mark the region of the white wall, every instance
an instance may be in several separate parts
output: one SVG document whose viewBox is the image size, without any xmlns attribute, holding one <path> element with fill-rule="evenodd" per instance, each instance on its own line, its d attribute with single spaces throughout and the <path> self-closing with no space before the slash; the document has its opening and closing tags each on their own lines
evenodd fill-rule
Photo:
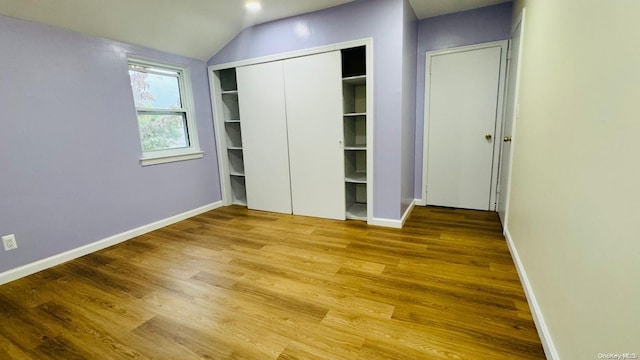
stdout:
<svg viewBox="0 0 640 360">
<path fill-rule="evenodd" d="M 520 112 L 514 142 L 514 161 L 508 226 L 553 340 L 561 359 L 597 359 L 599 353 L 635 353 L 640 356 L 640 196 L 640 30 L 637 17 L 640 12 L 640 2 L 621 0 L 602 1 L 584 0 L 519 0 L 514 7 L 515 14 L 524 6 L 527 12 L 524 41 L 520 95 Z"/>
</svg>

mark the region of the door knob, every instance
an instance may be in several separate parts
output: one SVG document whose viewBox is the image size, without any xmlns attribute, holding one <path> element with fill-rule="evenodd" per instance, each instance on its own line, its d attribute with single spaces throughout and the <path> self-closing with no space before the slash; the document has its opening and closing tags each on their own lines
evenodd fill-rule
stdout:
<svg viewBox="0 0 640 360">
<path fill-rule="evenodd" d="M 485 137 L 486 140 L 490 141 L 492 138 L 492 134 L 486 134 Z"/>
<path fill-rule="evenodd" d="M 511 136 L 505 136 L 503 139 L 504 142 L 511 142 L 512 139 Z"/>
</svg>

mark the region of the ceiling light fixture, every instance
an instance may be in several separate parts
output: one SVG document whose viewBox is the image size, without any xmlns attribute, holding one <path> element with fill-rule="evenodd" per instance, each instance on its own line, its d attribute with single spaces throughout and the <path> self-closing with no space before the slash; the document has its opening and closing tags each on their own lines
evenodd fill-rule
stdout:
<svg viewBox="0 0 640 360">
<path fill-rule="evenodd" d="M 250 1 L 245 3 L 245 8 L 250 11 L 255 12 L 259 11 L 262 7 L 260 2 L 258 1 Z"/>
</svg>

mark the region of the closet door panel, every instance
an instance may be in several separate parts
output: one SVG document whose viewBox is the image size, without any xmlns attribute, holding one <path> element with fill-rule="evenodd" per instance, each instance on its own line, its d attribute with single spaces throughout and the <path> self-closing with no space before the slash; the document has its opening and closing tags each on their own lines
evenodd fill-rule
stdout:
<svg viewBox="0 0 640 360">
<path fill-rule="evenodd" d="M 238 91 L 241 97 L 239 104 L 243 145 L 247 202 L 248 208 L 252 209 L 285 213 L 291 213 L 291 190 L 290 185 L 285 96 L 283 73 L 283 63 L 280 61 L 237 68 Z"/>
<path fill-rule="evenodd" d="M 292 206 L 294 214 L 345 220 L 344 158 L 342 145 L 343 137 L 343 124 L 341 66 L 341 52 L 332 52 L 284 60 L 286 104 L 291 182 Z"/>
</svg>

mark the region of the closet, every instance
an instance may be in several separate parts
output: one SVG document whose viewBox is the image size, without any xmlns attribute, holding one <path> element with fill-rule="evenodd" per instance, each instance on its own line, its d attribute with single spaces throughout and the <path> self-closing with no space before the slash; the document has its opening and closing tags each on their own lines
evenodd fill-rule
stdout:
<svg viewBox="0 0 640 360">
<path fill-rule="evenodd" d="M 357 48 L 342 50 L 343 100 L 343 121 L 346 203 L 346 217 L 352 219 L 367 220 L 367 200 L 368 196 L 367 187 L 368 180 L 367 171 L 367 90 L 366 59 L 364 46 Z"/>
<path fill-rule="evenodd" d="M 213 71 L 212 85 L 220 154 L 224 161 L 220 162 L 223 187 L 228 202 L 247 206 L 251 209 L 343 220 L 347 218 L 367 220 L 367 135 L 366 64 L 365 47 L 359 47 L 217 70 Z"/>
<path fill-rule="evenodd" d="M 241 205 L 246 205 L 247 201 L 245 186 L 243 147 L 240 122 L 238 91 L 237 87 L 236 74 L 234 69 L 227 69 L 217 72 L 216 78 L 217 82 L 216 86 L 218 95 L 217 101 L 220 119 L 222 123 L 221 130 L 217 132 L 224 134 L 225 139 L 218 139 L 218 142 L 225 145 L 224 151 L 219 151 L 219 156 L 225 156 L 227 167 L 221 171 L 229 175 L 225 179 L 226 187 L 229 191 L 230 203 Z"/>
</svg>

